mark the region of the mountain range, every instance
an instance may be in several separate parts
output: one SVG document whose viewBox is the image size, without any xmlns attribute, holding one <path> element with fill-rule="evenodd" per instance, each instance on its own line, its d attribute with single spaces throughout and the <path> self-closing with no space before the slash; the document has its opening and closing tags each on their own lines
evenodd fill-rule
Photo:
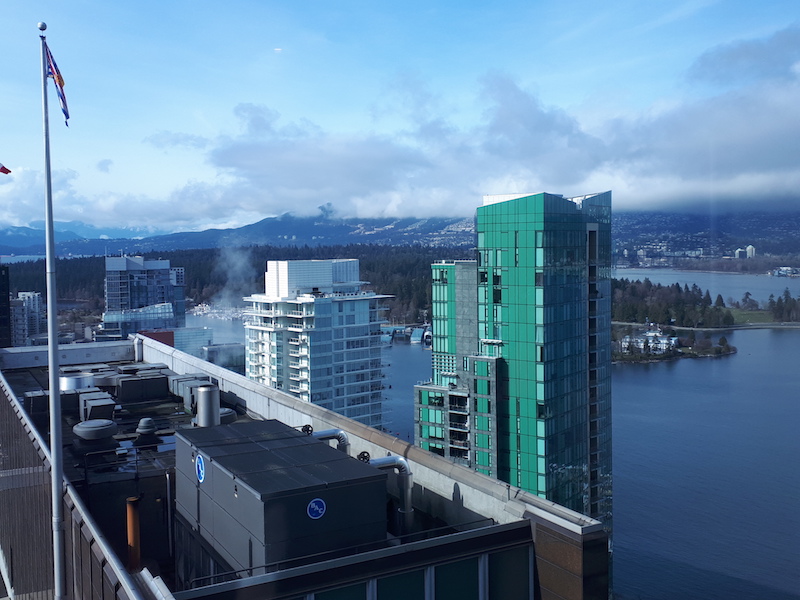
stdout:
<svg viewBox="0 0 800 600">
<path fill-rule="evenodd" d="M 141 232 L 134 229 L 103 230 L 75 222 L 54 224 L 54 233 L 57 255 L 82 255 L 137 254 L 158 251 L 262 245 L 285 246 L 318 246 L 358 244 L 371 244 L 405 246 L 419 245 L 453 247 L 474 245 L 474 222 L 472 218 L 406 218 L 340 219 L 320 217 L 296 218 L 288 214 L 264 219 L 256 223 L 233 229 L 213 229 L 197 232 L 186 232 L 140 237 Z M 45 229 L 35 222 L 32 227 L 10 227 L 0 230 L 0 255 L 42 255 L 45 251 Z"/>
<path fill-rule="evenodd" d="M 103 229 L 77 222 L 55 223 L 56 250 L 59 256 L 138 254 L 164 251 L 227 247 L 263 246 L 327 246 L 359 244 L 442 247 L 471 247 L 475 244 L 474 219 L 461 217 L 407 218 L 334 218 L 328 215 L 301 218 L 287 214 L 277 217 L 270 217 L 244 227 L 154 235 L 146 230 L 133 227 Z M 633 247 L 660 242 L 678 250 L 702 247 L 727 251 L 753 243 L 761 253 L 781 254 L 800 253 L 800 212 L 778 213 L 765 211 L 733 214 L 695 215 L 661 212 L 621 212 L 613 214 L 612 235 L 617 248 Z M 0 255 L 43 255 L 45 251 L 45 233 L 43 223 L 38 222 L 29 227 L 8 227 L 0 230 Z"/>
</svg>

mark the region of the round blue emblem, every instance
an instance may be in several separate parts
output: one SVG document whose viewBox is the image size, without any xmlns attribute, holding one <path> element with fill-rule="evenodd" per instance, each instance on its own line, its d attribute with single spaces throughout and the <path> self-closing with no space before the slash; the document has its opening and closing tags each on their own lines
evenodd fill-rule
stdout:
<svg viewBox="0 0 800 600">
<path fill-rule="evenodd" d="M 326 505 L 325 501 L 320 498 L 315 498 L 308 503 L 307 510 L 307 514 L 311 519 L 316 520 L 321 518 L 325 514 L 326 510 Z"/>
<path fill-rule="evenodd" d="M 203 483 L 205 476 L 205 465 L 203 457 L 201 455 L 197 455 L 195 462 L 196 475 L 199 483 Z"/>
</svg>

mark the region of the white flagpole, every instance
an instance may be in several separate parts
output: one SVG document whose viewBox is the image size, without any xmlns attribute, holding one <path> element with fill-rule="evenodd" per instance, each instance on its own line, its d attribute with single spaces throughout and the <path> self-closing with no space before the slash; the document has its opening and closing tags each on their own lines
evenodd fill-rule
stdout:
<svg viewBox="0 0 800 600">
<path fill-rule="evenodd" d="M 42 92 L 45 172 L 46 226 L 46 277 L 47 299 L 49 392 L 50 422 L 51 497 L 52 511 L 54 591 L 54 600 L 59 600 L 65 596 L 64 534 L 63 527 L 63 481 L 61 411 L 61 402 L 59 381 L 58 332 L 57 298 L 55 274 L 56 258 L 55 254 L 50 155 L 47 83 L 48 75 L 48 65 L 45 36 L 40 33 L 42 64 Z M 46 29 L 46 23 L 40 22 L 38 27 L 43 33 Z"/>
</svg>

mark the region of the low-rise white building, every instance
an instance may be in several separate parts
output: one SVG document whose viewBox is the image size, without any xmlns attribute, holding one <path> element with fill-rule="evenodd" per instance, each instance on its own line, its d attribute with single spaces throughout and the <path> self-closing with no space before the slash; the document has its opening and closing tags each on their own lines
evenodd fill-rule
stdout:
<svg viewBox="0 0 800 600">
<path fill-rule="evenodd" d="M 623 337 L 620 343 L 623 352 L 627 352 L 634 349 L 640 352 L 648 351 L 654 354 L 661 354 L 672 350 L 676 348 L 678 342 L 678 338 L 665 335 L 659 330 L 648 330 L 643 334 Z"/>
</svg>

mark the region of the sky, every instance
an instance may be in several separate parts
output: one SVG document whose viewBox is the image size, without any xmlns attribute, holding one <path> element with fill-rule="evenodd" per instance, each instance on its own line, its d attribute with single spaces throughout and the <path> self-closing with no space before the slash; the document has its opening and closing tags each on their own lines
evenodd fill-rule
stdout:
<svg viewBox="0 0 800 600">
<path fill-rule="evenodd" d="M 0 0 L 0 162 L 13 172 L 0 177 L 0 226 L 25 226 L 44 218 L 44 161 L 39 21 L 47 22 L 46 39 L 63 76 L 71 117 L 66 128 L 51 81 L 48 88 L 54 219 L 106 227 L 123 225 L 158 232 L 237 227 L 288 212 L 299 216 L 318 215 L 322 206 L 338 217 L 472 216 L 484 194 L 547 192 L 572 196 L 612 190 L 614 210 L 727 210 L 732 206 L 800 208 L 800 7 L 796 0 L 709 0 L 507 1 L 263 0 L 194 1 Z"/>
</svg>

